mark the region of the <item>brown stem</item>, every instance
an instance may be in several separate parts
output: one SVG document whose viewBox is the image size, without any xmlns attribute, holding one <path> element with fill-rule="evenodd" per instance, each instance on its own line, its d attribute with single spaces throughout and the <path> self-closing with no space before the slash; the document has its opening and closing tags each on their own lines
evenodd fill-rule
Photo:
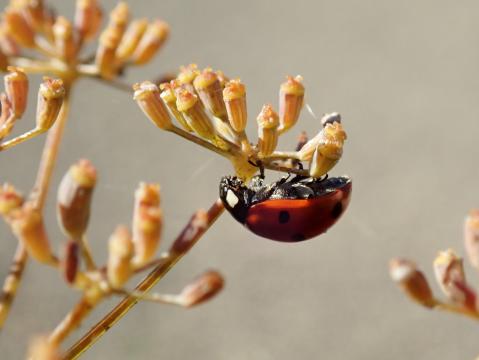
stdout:
<svg viewBox="0 0 479 360">
<path fill-rule="evenodd" d="M 174 242 L 168 256 L 163 259 L 135 288 L 135 292 L 143 294 L 150 290 L 188 251 L 211 226 L 224 210 L 221 200 L 217 199 L 206 213 L 198 212 L 193 216 L 188 224 Z M 138 302 L 138 298 L 130 296 L 126 296 L 122 301 L 67 351 L 63 358 L 65 360 L 78 358 L 84 352 L 89 348 L 132 308 Z"/>
<path fill-rule="evenodd" d="M 66 87 L 67 93 L 60 113 L 55 125 L 50 131 L 45 143 L 35 184 L 30 195 L 30 200 L 34 206 L 40 210 L 43 209 L 50 182 L 51 177 L 56 160 L 59 146 L 62 136 L 69 110 L 70 84 L 66 83 Z M 0 300 L 0 329 L 3 327 L 16 294 L 16 291 L 20 283 L 28 258 L 25 247 L 19 242 L 13 259 L 10 272 L 5 279 Z"/>
</svg>

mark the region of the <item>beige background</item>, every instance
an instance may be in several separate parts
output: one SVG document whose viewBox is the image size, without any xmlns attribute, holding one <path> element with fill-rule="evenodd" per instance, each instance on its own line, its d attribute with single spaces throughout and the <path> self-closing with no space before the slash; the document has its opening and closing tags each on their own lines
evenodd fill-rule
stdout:
<svg viewBox="0 0 479 360">
<path fill-rule="evenodd" d="M 353 203 L 341 221 L 325 236 L 293 246 L 260 239 L 247 232 L 229 216 L 224 217 L 156 289 L 163 291 L 177 291 L 191 278 L 208 268 L 220 269 L 228 281 L 225 291 L 214 301 L 190 311 L 145 303 L 137 307 L 83 357 L 87 359 L 441 359 L 471 359 L 479 353 L 476 324 L 464 318 L 422 310 L 405 299 L 388 278 L 387 263 L 392 256 L 403 255 L 416 259 L 431 277 L 430 263 L 438 250 L 453 246 L 462 254 L 462 219 L 470 207 L 479 206 L 477 137 L 479 133 L 478 79 L 479 49 L 478 1 L 358 1 L 161 1 L 131 0 L 134 16 L 159 16 L 172 24 L 172 39 L 151 66 L 129 72 L 129 81 L 144 80 L 191 62 L 224 70 L 230 76 L 239 76 L 247 84 L 251 135 L 255 138 L 254 117 L 264 102 L 277 103 L 277 89 L 287 73 L 304 75 L 308 101 L 316 113 L 341 111 L 349 136 L 343 160 L 332 174 L 349 173 L 354 179 Z M 165 248 L 196 208 L 206 207 L 216 198 L 218 178 L 232 171 L 225 161 L 175 137 L 157 130 L 143 117 L 129 95 L 85 79 L 76 88 L 73 109 L 54 180 L 55 187 L 67 166 L 82 156 L 91 159 L 99 169 L 100 183 L 96 192 L 90 235 L 98 260 L 106 258 L 106 239 L 116 224 L 130 222 L 133 191 L 140 180 L 161 182 L 165 215 Z M 21 359 L 29 336 L 51 330 L 80 296 L 67 288 L 57 274 L 31 261 L 6 329 L 0 336 L 1 359 Z M 40 138 L 0 155 L 0 177 L 26 191 L 31 187 L 44 138 Z M 1 223 L 0 276 L 6 273 L 16 242 Z M 53 195 L 47 209 L 49 230 L 57 247 L 63 241 L 55 222 Z M 298 128 L 314 133 L 319 124 L 305 111 Z M 80 330 L 84 331 L 113 305 L 113 300 L 100 308 Z M 72 14 L 72 1 L 56 1 L 60 9 Z M 292 148 L 295 134 L 284 137 L 280 148 Z M 32 116 L 25 118 L 17 130 L 31 126 Z M 477 283 L 477 277 L 468 266 L 471 283 Z M 115 1 L 104 1 L 109 10 Z"/>
</svg>

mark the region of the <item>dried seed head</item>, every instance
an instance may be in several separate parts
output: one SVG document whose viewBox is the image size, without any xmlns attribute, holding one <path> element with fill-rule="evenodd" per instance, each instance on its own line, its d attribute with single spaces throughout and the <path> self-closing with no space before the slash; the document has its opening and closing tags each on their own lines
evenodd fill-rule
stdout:
<svg viewBox="0 0 479 360">
<path fill-rule="evenodd" d="M 135 266 L 140 266 L 148 262 L 154 256 L 159 244 L 163 222 L 162 217 L 162 212 L 160 208 L 160 188 L 158 184 L 141 183 L 135 194 L 135 201 L 133 219 L 133 237 L 134 251 L 135 255 L 132 262 Z"/>
<path fill-rule="evenodd" d="M 27 103 L 29 82 L 27 77 L 23 70 L 19 68 L 12 67 L 8 67 L 9 73 L 4 76 L 5 90 L 9 101 L 13 111 L 16 117 L 19 118 L 22 116 L 26 109 Z"/>
<path fill-rule="evenodd" d="M 172 124 L 170 116 L 166 107 L 161 98 L 158 86 L 149 81 L 145 81 L 140 84 L 135 84 L 134 89 L 134 98 L 146 116 L 158 127 L 165 130 L 172 128 Z"/>
<path fill-rule="evenodd" d="M 114 288 L 121 288 L 131 275 L 132 271 L 130 263 L 134 251 L 130 233 L 126 226 L 118 226 L 110 237 L 109 244 L 109 254 L 107 268 L 107 277 L 110 285 Z"/>
<path fill-rule="evenodd" d="M 35 34 L 33 29 L 22 14 L 21 10 L 14 7 L 9 7 L 3 11 L 3 21 L 5 25 L 6 30 L 11 37 L 23 47 L 31 48 L 35 47 Z"/>
<path fill-rule="evenodd" d="M 183 306 L 187 307 L 191 307 L 205 302 L 209 300 L 219 293 L 222 289 L 224 285 L 224 280 L 219 272 L 210 270 L 206 272 L 200 276 L 191 283 L 184 288 L 179 296 L 181 302 Z"/>
<path fill-rule="evenodd" d="M 69 62 L 73 61 L 76 57 L 77 50 L 77 46 L 75 40 L 73 36 L 73 27 L 70 21 L 62 16 L 58 16 L 53 26 L 53 31 L 56 49 L 64 61 Z"/>
<path fill-rule="evenodd" d="M 279 100 L 279 105 L 280 131 L 282 132 L 286 131 L 295 125 L 299 117 L 303 104 L 305 90 L 302 81 L 302 77 L 298 75 L 297 77 L 288 76 L 287 81 L 280 85 Z"/>
<path fill-rule="evenodd" d="M 102 11 L 99 5 L 97 0 L 77 0 L 76 2 L 75 21 L 74 19 L 75 27 L 81 40 L 87 41 L 93 39 L 96 35 L 100 27 L 102 20 Z"/>
<path fill-rule="evenodd" d="M 97 177 L 96 170 L 89 160 L 82 159 L 72 166 L 64 176 L 59 186 L 57 198 L 57 213 L 59 222 L 64 232 L 67 236 L 77 240 L 80 239 L 87 229 L 90 213 L 91 201 Z"/>
<path fill-rule="evenodd" d="M 435 301 L 432 292 L 426 279 L 422 272 L 418 270 L 415 264 L 409 260 L 401 259 L 392 259 L 390 262 L 390 275 L 394 282 L 396 282 L 410 298 L 426 307 L 435 307 Z"/>
<path fill-rule="evenodd" d="M 140 19 L 132 22 L 128 27 L 120 43 L 116 52 L 116 56 L 119 60 L 123 62 L 127 60 L 135 51 L 138 45 L 148 26 L 148 19 Z"/>
<path fill-rule="evenodd" d="M 440 252 L 434 261 L 433 265 L 436 279 L 443 293 L 452 301 L 467 307 L 474 311 L 475 308 L 475 296 L 474 292 L 470 290 L 466 283 L 463 265 L 463 260 L 455 254 L 453 250 L 450 249 Z"/>
<path fill-rule="evenodd" d="M 95 62 L 97 66 L 101 76 L 107 79 L 114 78 L 117 74 L 119 70 L 116 57 L 116 51 L 121 39 L 121 35 L 115 28 L 109 27 L 102 32 L 100 37 L 95 59 Z"/>
<path fill-rule="evenodd" d="M 129 7 L 126 2 L 120 2 L 110 13 L 110 18 L 109 27 L 114 27 L 121 37 L 124 33 L 128 23 L 130 15 Z"/>
<path fill-rule="evenodd" d="M 321 119 L 321 123 L 324 128 L 327 124 L 329 124 L 333 125 L 335 122 L 340 123 L 341 123 L 341 116 L 339 113 L 335 112 L 327 114 L 325 114 Z"/>
<path fill-rule="evenodd" d="M 465 249 L 471 264 L 474 268 L 479 269 L 479 210 L 473 208 L 469 213 L 465 220 L 464 235 Z"/>
<path fill-rule="evenodd" d="M 305 143 L 299 152 L 299 156 L 300 160 L 305 161 L 311 160 L 312 156 L 316 149 L 320 144 L 330 143 L 342 148 L 344 142 L 347 138 L 345 131 L 340 123 L 336 122 L 332 124 L 327 124 L 317 135 Z"/>
<path fill-rule="evenodd" d="M 55 260 L 51 251 L 48 237 L 45 229 L 42 215 L 39 211 L 29 204 L 25 204 L 24 206 L 13 213 L 10 224 L 13 232 L 19 241 L 21 241 L 25 247 L 29 255 L 38 261 L 44 263 L 50 263 Z"/>
<path fill-rule="evenodd" d="M 185 89 L 181 88 L 176 93 L 177 98 L 176 105 L 178 110 L 182 112 L 188 124 L 199 136 L 209 140 L 215 139 L 215 130 L 213 124 L 198 100 L 198 97 L 194 94 Z"/>
<path fill-rule="evenodd" d="M 65 245 L 64 254 L 62 261 L 62 269 L 65 280 L 69 285 L 73 285 L 75 282 L 76 276 L 78 272 L 79 264 L 79 243 L 73 240 L 69 240 Z"/>
<path fill-rule="evenodd" d="M 138 65 L 144 64 L 150 61 L 152 58 L 162 46 L 167 39 L 169 35 L 169 27 L 167 23 L 160 20 L 156 20 L 156 21 L 150 24 L 149 25 L 144 34 L 133 55 L 133 62 Z"/>
<path fill-rule="evenodd" d="M 260 113 L 257 118 L 258 126 L 258 148 L 260 156 L 267 156 L 271 154 L 275 149 L 277 145 L 278 139 L 278 134 L 279 118 L 277 113 L 273 109 L 271 105 L 267 104 L 268 105 L 264 105 Z"/>
<path fill-rule="evenodd" d="M 217 75 L 211 68 L 206 68 L 199 74 L 195 78 L 193 83 L 196 91 L 205 107 L 209 111 L 215 116 L 222 119 L 226 119 L 226 109 L 225 104 L 223 100 L 222 93 L 222 87 Z"/>
<path fill-rule="evenodd" d="M 29 347 L 28 355 L 27 359 L 44 360 L 61 360 L 62 358 L 58 345 L 49 341 L 48 337 L 44 336 L 36 337 L 31 343 Z"/>
<path fill-rule="evenodd" d="M 223 97 L 225 104 L 227 112 L 228 119 L 231 126 L 234 130 L 240 133 L 244 131 L 246 127 L 247 123 L 246 89 L 243 83 L 241 83 L 240 79 L 236 79 L 227 82 L 224 88 L 223 93 Z"/>
<path fill-rule="evenodd" d="M 44 131 L 48 130 L 55 122 L 61 109 L 66 92 L 64 86 L 63 81 L 59 79 L 44 78 L 43 82 L 40 86 L 38 94 L 36 122 L 36 128 Z"/>
<path fill-rule="evenodd" d="M 22 206 L 24 202 L 24 198 L 12 185 L 5 183 L 0 188 L 0 215 L 8 217 L 16 210 L 18 210 Z"/>
</svg>

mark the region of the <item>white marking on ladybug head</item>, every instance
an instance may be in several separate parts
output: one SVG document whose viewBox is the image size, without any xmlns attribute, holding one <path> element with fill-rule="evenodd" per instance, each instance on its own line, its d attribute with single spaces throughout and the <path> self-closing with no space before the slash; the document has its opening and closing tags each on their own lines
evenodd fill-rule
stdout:
<svg viewBox="0 0 479 360">
<path fill-rule="evenodd" d="M 232 190 L 228 189 L 226 196 L 226 201 L 228 205 L 232 208 L 234 208 L 237 204 L 239 201 L 238 197 L 236 196 Z"/>
</svg>

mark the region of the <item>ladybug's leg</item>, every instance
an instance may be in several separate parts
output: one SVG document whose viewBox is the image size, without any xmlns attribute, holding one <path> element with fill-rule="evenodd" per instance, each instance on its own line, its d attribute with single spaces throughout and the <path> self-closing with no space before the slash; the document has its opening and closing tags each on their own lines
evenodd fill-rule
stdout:
<svg viewBox="0 0 479 360">
<path fill-rule="evenodd" d="M 265 178 L 265 169 L 263 164 L 261 160 L 258 160 L 257 163 L 252 162 L 254 161 L 248 160 L 248 163 L 252 165 L 253 166 L 258 167 L 260 172 L 260 178 L 264 180 Z"/>
</svg>

